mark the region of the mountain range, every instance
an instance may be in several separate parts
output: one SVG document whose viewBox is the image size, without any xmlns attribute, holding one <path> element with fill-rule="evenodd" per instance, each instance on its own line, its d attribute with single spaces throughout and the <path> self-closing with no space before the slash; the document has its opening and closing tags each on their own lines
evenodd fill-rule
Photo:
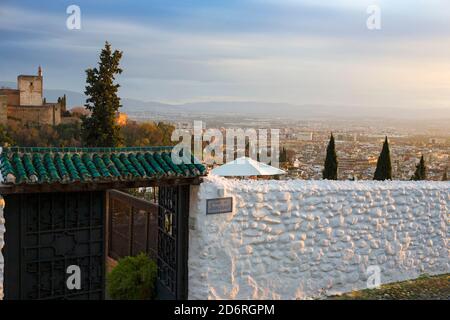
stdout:
<svg viewBox="0 0 450 320">
<path fill-rule="evenodd" d="M 298 105 L 286 103 L 274 103 L 251 101 L 214 101 L 198 102 L 178 104 L 171 104 L 153 101 L 143 101 L 138 99 L 122 98 L 121 102 L 123 106 L 122 111 L 131 115 L 138 114 L 151 117 L 154 114 L 160 116 L 169 118 L 174 115 L 178 117 L 185 115 L 189 117 L 206 115 L 209 116 L 225 116 L 242 115 L 260 118 L 297 119 L 365 119 L 369 118 L 380 119 L 386 118 L 393 119 L 437 119 L 450 118 L 450 108 L 441 108 L 427 109 L 413 108 L 409 109 L 380 107 L 376 108 L 369 108 L 361 106 L 327 105 Z M 44 89 L 44 95 L 49 102 L 56 101 L 58 97 L 66 94 L 69 108 L 77 106 L 82 106 L 85 102 L 85 95 L 79 92 L 57 89 Z M 0 87 L 8 87 L 15 88 L 17 85 L 13 82 L 0 81 Z"/>
</svg>

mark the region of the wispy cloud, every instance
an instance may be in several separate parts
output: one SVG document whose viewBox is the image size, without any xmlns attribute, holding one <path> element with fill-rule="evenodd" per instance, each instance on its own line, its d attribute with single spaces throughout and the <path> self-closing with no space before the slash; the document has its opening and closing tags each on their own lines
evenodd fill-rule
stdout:
<svg viewBox="0 0 450 320">
<path fill-rule="evenodd" d="M 43 64 L 46 75 L 46 86 L 82 91 L 84 84 L 84 69 L 97 63 L 97 55 L 105 40 L 124 51 L 123 65 L 126 72 L 120 78 L 123 96 L 148 100 L 185 101 L 212 99 L 228 100 L 232 99 L 338 104 L 423 106 L 445 106 L 450 97 L 450 65 L 447 61 L 450 53 L 450 19 L 443 19 L 443 9 L 449 9 L 449 2 L 434 0 L 391 1 L 377 0 L 383 10 L 383 30 L 372 33 L 365 28 L 366 4 L 374 1 L 249 0 L 245 1 L 232 1 L 220 6 L 173 6 L 159 14 L 145 19 L 140 12 L 123 14 L 113 6 L 95 11 L 86 9 L 81 0 L 82 30 L 70 31 L 65 28 L 65 8 L 36 10 L 11 4 L 0 6 L 0 31 L 3 35 L 0 43 L 2 80 L 13 80 L 18 73 L 32 72 L 37 64 Z"/>
</svg>

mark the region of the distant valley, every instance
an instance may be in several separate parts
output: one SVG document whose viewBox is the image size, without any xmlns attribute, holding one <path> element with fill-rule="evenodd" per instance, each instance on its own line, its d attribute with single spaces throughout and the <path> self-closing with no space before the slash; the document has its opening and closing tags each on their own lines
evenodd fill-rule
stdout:
<svg viewBox="0 0 450 320">
<path fill-rule="evenodd" d="M 334 119 L 345 119 L 349 120 L 362 119 L 381 119 L 385 118 L 406 120 L 413 119 L 437 119 L 450 118 L 450 108 L 442 109 L 415 109 L 389 108 L 384 107 L 374 108 L 333 105 L 297 105 L 285 103 L 273 103 L 250 101 L 213 101 L 176 104 L 170 104 L 152 101 L 144 101 L 136 99 L 122 98 L 122 111 L 133 117 L 163 120 L 177 119 L 176 120 L 196 118 L 200 119 L 204 118 L 244 116 L 263 119 L 317 120 Z M 52 89 L 44 89 L 47 101 L 56 101 L 59 96 L 66 94 L 69 108 L 76 106 L 82 106 L 85 102 L 84 94 L 68 90 Z M 16 88 L 16 84 L 12 82 L 0 81 L 0 86 Z"/>
</svg>

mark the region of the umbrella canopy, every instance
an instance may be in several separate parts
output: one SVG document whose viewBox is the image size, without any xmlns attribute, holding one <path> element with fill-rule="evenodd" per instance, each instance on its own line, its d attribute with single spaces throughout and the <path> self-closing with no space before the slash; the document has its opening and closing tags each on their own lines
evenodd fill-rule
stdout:
<svg viewBox="0 0 450 320">
<path fill-rule="evenodd" d="M 223 165 L 212 170 L 210 174 L 221 176 L 266 176 L 279 175 L 286 174 L 286 172 L 272 166 L 259 162 L 247 157 L 242 157 L 227 163 Z"/>
</svg>

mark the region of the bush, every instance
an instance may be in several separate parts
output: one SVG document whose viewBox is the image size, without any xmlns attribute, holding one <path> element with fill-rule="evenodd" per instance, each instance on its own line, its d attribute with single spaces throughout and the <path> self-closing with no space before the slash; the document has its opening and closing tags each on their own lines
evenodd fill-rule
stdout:
<svg viewBox="0 0 450 320">
<path fill-rule="evenodd" d="M 133 257 L 127 257 L 119 260 L 117 265 L 108 275 L 107 282 L 108 294 L 112 299 L 125 300 L 140 300 L 153 299 L 156 294 L 155 290 L 157 273 L 157 267 L 155 262 L 146 255 L 142 253 L 140 255 Z"/>
</svg>

